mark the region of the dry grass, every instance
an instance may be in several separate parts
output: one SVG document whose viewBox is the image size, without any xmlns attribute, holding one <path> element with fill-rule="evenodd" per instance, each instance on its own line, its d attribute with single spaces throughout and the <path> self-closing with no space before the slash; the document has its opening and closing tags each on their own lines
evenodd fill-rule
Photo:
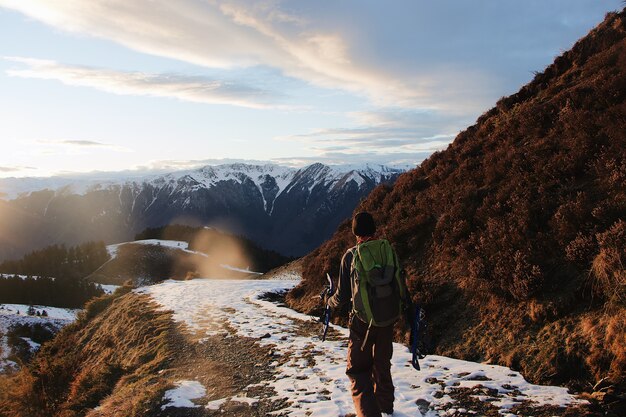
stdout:
<svg viewBox="0 0 626 417">
<path fill-rule="evenodd" d="M 77 322 L 63 329 L 51 343 L 44 345 L 30 366 L 21 370 L 16 376 L 0 381 L 0 414 L 4 417 L 27 417 L 50 416 L 67 417 L 82 416 L 105 400 L 98 415 L 114 415 L 133 416 L 146 415 L 158 404 L 167 385 L 157 372 L 166 366 L 176 345 L 177 332 L 168 313 L 157 313 L 147 297 L 119 290 L 115 295 L 98 299 L 88 305 L 86 311 Z"/>
<path fill-rule="evenodd" d="M 623 307 L 626 306 L 626 267 L 624 262 L 626 261 L 626 221 L 620 220 L 607 231 L 597 236 L 600 247 L 600 251 L 593 261 L 591 268 L 592 287 L 594 294 L 606 301 L 607 307 L 611 308 L 617 306 Z"/>
</svg>

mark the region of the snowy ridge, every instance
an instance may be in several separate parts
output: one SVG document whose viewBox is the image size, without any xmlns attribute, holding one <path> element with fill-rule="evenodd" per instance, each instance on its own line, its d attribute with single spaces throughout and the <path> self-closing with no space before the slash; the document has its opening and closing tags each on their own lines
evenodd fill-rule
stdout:
<svg viewBox="0 0 626 417">
<path fill-rule="evenodd" d="M 277 187 L 273 200 L 292 187 L 298 178 L 308 175 L 309 191 L 317 184 L 331 185 L 341 181 L 345 182 L 353 180 L 361 187 L 366 178 L 377 183 L 381 181 L 387 176 L 401 173 L 405 170 L 380 165 L 350 166 L 329 166 L 318 163 L 299 169 L 291 167 L 270 164 L 256 165 L 238 163 L 225 165 L 207 166 L 192 170 L 177 171 L 165 174 L 155 174 L 139 176 L 130 176 L 123 178 L 108 178 L 102 175 L 89 178 L 83 176 L 74 178 L 70 177 L 32 178 L 8 178 L 0 179 L 0 197 L 11 200 L 37 191 L 46 190 L 54 191 L 56 195 L 76 194 L 81 195 L 100 190 L 118 190 L 121 199 L 121 189 L 126 186 L 136 196 L 147 186 L 151 186 L 155 189 L 168 191 L 170 195 L 175 191 L 191 191 L 211 188 L 222 182 L 232 181 L 241 184 L 249 180 L 257 188 L 263 199 L 266 211 L 272 201 L 267 201 L 264 189 L 268 184 Z"/>
<path fill-rule="evenodd" d="M 198 254 L 206 256 L 206 255 L 199 252 L 189 251 L 188 248 L 188 242 L 184 241 L 163 240 L 157 239 L 147 239 L 143 240 L 139 240 L 119 243 L 115 244 L 107 245 L 106 249 L 109 254 L 114 259 L 117 255 L 119 247 L 123 245 L 130 244 L 155 245 L 186 251 L 191 253 Z"/>
<path fill-rule="evenodd" d="M 297 285 L 297 281 L 277 280 L 256 281 L 199 279 L 188 281 L 169 281 L 153 286 L 141 288 L 137 292 L 149 295 L 166 310 L 172 310 L 174 320 L 185 324 L 189 331 L 200 337 L 218 335 L 223 338 L 243 336 L 257 340 L 259 344 L 272 347 L 274 377 L 261 383 L 277 392 L 274 400 L 287 399 L 288 405 L 276 413 L 293 416 L 342 416 L 353 412 L 349 382 L 345 374 L 345 360 L 348 330 L 333 325 L 335 335 L 322 344 L 319 335 L 309 336 L 303 333 L 303 328 L 319 328 L 317 320 L 260 298 L 263 293 L 290 289 Z M 456 415 L 457 411 L 465 413 L 455 397 L 455 392 L 466 387 L 474 399 L 491 403 L 502 416 L 511 416 L 515 406 L 523 402 L 541 405 L 566 406 L 582 403 L 563 388 L 530 384 L 517 372 L 505 367 L 464 361 L 432 355 L 421 361 L 422 370 L 417 372 L 410 365 L 411 354 L 405 346 L 394 344 L 392 371 L 396 388 L 395 417 L 420 416 L 432 417 Z M 194 381 L 184 395 L 209 409 L 217 410 L 224 402 L 233 401 L 254 404 L 259 398 L 238 396 L 210 401 L 202 398 L 203 386 Z"/>
</svg>

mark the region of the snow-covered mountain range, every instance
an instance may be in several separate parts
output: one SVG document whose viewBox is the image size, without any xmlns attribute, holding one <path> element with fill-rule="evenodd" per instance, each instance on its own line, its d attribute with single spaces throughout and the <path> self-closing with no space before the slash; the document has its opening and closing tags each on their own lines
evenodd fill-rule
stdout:
<svg viewBox="0 0 626 417">
<path fill-rule="evenodd" d="M 111 243 L 132 239 L 134 235 L 148 227 L 158 227 L 173 223 L 216 226 L 253 239 L 263 246 L 290 255 L 301 255 L 314 248 L 332 233 L 340 222 L 349 216 L 359 200 L 379 184 L 393 182 L 404 170 L 382 166 L 330 166 L 317 163 L 301 168 L 294 168 L 276 165 L 251 165 L 239 163 L 230 165 L 207 166 L 197 169 L 155 175 L 108 178 L 13 178 L 0 180 L 0 192 L 4 199 L 0 204 L 0 214 L 5 214 L 5 225 L 9 239 L 0 242 L 0 258 L 14 257 L 34 248 L 53 243 L 73 244 L 87 240 L 101 239 Z"/>
</svg>

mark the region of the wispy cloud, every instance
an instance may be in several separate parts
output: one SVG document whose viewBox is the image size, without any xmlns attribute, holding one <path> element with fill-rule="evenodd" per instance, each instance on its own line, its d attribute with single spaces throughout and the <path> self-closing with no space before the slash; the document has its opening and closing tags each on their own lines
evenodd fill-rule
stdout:
<svg viewBox="0 0 626 417">
<path fill-rule="evenodd" d="M 172 171 L 194 169 L 210 165 L 217 165 L 241 163 L 256 165 L 263 165 L 271 162 L 270 161 L 234 158 L 213 158 L 209 159 L 200 159 L 178 160 L 160 160 L 150 161 L 148 164 L 137 166 L 132 171 L 143 172 L 168 172 Z"/>
<path fill-rule="evenodd" d="M 0 166 L 0 173 L 9 173 L 25 171 L 31 170 L 35 170 L 36 168 L 28 166 Z"/>
<path fill-rule="evenodd" d="M 405 153 L 383 153 L 373 154 L 368 152 L 362 153 L 327 152 L 318 155 L 273 158 L 271 162 L 291 166 L 304 166 L 312 163 L 319 162 L 331 165 L 363 165 L 368 164 L 375 165 L 379 164 L 394 167 L 413 168 L 431 155 L 431 152 L 425 152 L 417 153 L 413 152 Z"/>
<path fill-rule="evenodd" d="M 106 69 L 67 65 L 48 60 L 18 57 L 3 57 L 6 60 L 22 64 L 27 68 L 7 70 L 7 75 L 25 78 L 51 79 L 60 81 L 67 85 L 89 87 L 110 93 L 121 94 L 176 98 L 185 101 L 214 104 L 224 104 L 254 108 L 287 108 L 287 106 L 270 103 L 277 100 L 281 95 L 246 85 L 203 77 L 174 74 L 154 74 L 139 72 L 125 72 Z"/>
<path fill-rule="evenodd" d="M 71 152 L 80 152 L 92 149 L 104 149 L 117 152 L 132 152 L 130 148 L 124 146 L 113 144 L 90 140 L 57 139 L 40 139 L 33 142 L 39 145 L 44 145 L 43 153 L 50 154 L 58 153 L 51 148 L 62 148 Z"/>
<path fill-rule="evenodd" d="M 314 158 L 322 160 L 356 160 L 360 162 L 375 161 L 398 164 L 409 160 L 420 161 L 433 152 L 444 149 L 465 125 L 465 121 L 438 112 L 418 111 L 410 111 L 399 109 L 388 109 L 379 111 L 357 112 L 350 114 L 357 127 L 347 128 L 332 128 L 318 129 L 301 134 L 279 137 L 275 138 L 280 141 L 296 141 L 306 144 Z"/>
<path fill-rule="evenodd" d="M 64 140 L 56 142 L 63 145 L 77 146 L 94 147 L 101 147 L 108 148 L 115 147 L 112 145 L 100 142 L 93 141 L 87 140 Z"/>
</svg>

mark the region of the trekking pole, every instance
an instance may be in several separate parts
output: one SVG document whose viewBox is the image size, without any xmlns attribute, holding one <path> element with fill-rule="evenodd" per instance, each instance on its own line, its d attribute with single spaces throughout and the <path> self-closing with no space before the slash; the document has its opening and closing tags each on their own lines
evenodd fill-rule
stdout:
<svg viewBox="0 0 626 417">
<path fill-rule="evenodd" d="M 324 326 L 322 341 L 325 341 L 329 326 L 331 313 L 331 309 L 326 302 L 324 313 L 322 317 L 322 321 Z M 331 277 L 327 272 L 326 276 L 329 284 L 325 288 L 320 295 L 320 299 L 324 300 L 325 296 L 331 297 L 334 292 L 334 285 Z"/>
<path fill-rule="evenodd" d="M 420 351 L 419 346 L 419 333 L 423 323 L 425 316 L 425 312 L 419 305 L 415 305 L 415 314 L 411 328 L 411 340 L 412 338 L 411 350 L 412 356 L 411 363 L 415 370 L 420 370 L 419 359 L 423 359 L 426 355 Z"/>
</svg>

